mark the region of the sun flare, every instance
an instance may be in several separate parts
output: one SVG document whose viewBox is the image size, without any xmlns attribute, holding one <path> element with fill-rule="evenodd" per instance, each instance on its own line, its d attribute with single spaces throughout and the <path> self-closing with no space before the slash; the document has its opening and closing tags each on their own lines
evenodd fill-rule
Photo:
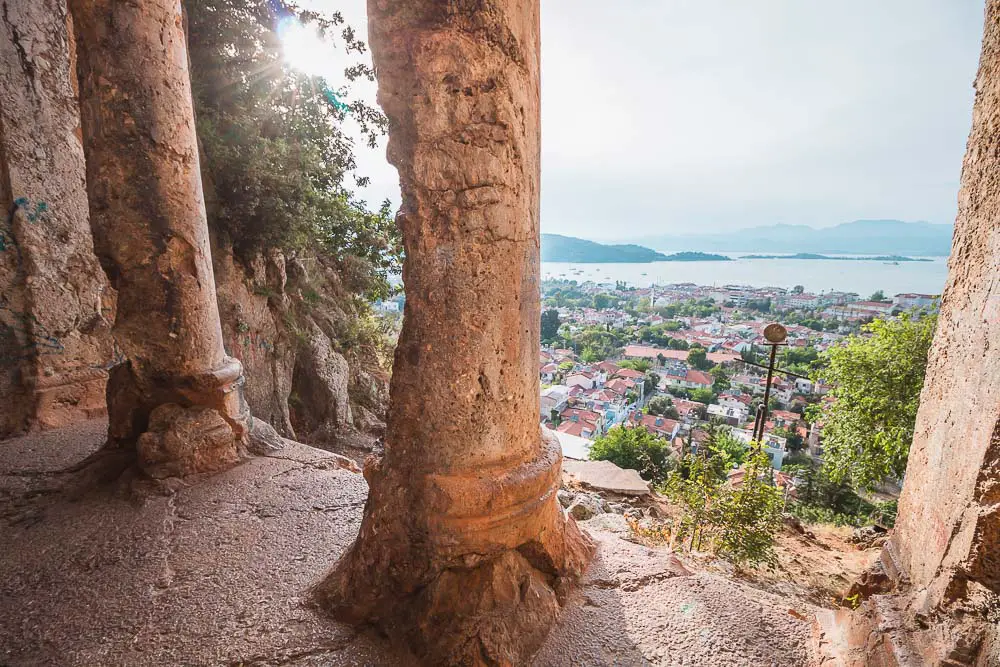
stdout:
<svg viewBox="0 0 1000 667">
<path fill-rule="evenodd" d="M 332 45 L 323 40 L 318 31 L 314 28 L 304 25 L 294 18 L 289 17 L 281 20 L 277 29 L 285 62 L 294 69 L 304 74 L 311 76 L 328 77 L 332 71 L 337 54 Z"/>
</svg>

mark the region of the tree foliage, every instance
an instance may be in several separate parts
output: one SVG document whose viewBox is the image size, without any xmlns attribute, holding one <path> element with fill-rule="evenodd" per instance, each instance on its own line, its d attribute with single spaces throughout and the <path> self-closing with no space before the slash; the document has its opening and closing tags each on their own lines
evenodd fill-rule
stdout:
<svg viewBox="0 0 1000 667">
<path fill-rule="evenodd" d="M 590 459 L 595 460 L 608 460 L 622 468 L 637 470 L 643 479 L 656 483 L 661 483 L 675 465 L 667 441 L 662 438 L 655 436 L 644 428 L 638 427 L 633 428 L 619 425 L 612 428 L 604 435 L 595 440 L 590 451 Z"/>
<path fill-rule="evenodd" d="M 904 473 L 914 428 L 920 393 L 923 386 L 928 353 L 936 322 L 936 316 L 913 318 L 905 314 L 895 320 L 876 320 L 862 328 L 868 336 L 851 336 L 844 345 L 831 348 L 822 355 L 827 367 L 822 373 L 823 379 L 832 385 L 832 401 L 822 413 L 824 457 L 830 479 L 838 482 L 848 481 L 858 488 L 871 488 L 889 478 L 900 479 Z"/>
<path fill-rule="evenodd" d="M 716 394 L 710 389 L 694 389 L 689 391 L 690 399 L 696 402 L 707 404 L 716 402 L 717 398 Z"/>
<path fill-rule="evenodd" d="M 711 531 L 713 526 L 712 513 L 718 501 L 723 481 L 714 462 L 702 453 L 698 455 L 691 454 L 685 455 L 678 469 L 669 474 L 662 490 L 672 501 L 680 506 L 683 512 L 680 523 L 676 528 L 677 534 L 682 540 L 687 540 L 688 549 L 700 549 L 706 531 Z"/>
<path fill-rule="evenodd" d="M 782 493 L 770 483 L 771 473 L 769 456 L 760 449 L 753 449 L 747 461 L 742 484 L 735 490 L 727 488 L 720 498 L 714 518 L 718 531 L 715 544 L 717 553 L 739 566 L 767 564 L 772 565 L 776 563 L 774 548 L 775 536 L 782 523 Z"/>
<path fill-rule="evenodd" d="M 402 250 L 399 233 L 387 202 L 373 210 L 353 197 L 352 188 L 367 181 L 355 175 L 354 142 L 343 128 L 349 114 L 372 146 L 387 124 L 380 111 L 361 102 L 341 103 L 322 79 L 298 74 L 283 63 L 276 27 L 281 19 L 296 19 L 321 28 L 329 41 L 358 57 L 358 63 L 344 71 L 344 82 L 375 75 L 360 59 L 366 47 L 338 13 L 299 12 L 281 0 L 201 0 L 186 2 L 192 83 L 210 227 L 231 241 L 239 257 L 248 259 L 261 250 L 311 247 L 339 263 L 350 280 L 347 288 L 373 299 L 390 295 L 389 275 L 398 272 Z"/>
<path fill-rule="evenodd" d="M 558 336 L 559 330 L 561 324 L 558 311 L 554 309 L 548 309 L 543 312 L 541 316 L 541 340 L 545 342 L 550 342 Z"/>
<path fill-rule="evenodd" d="M 730 433 L 729 429 L 710 422 L 706 429 L 708 436 L 702 445 L 706 449 L 709 456 L 719 459 L 722 468 L 726 471 L 743 464 L 747 457 L 747 446 Z"/>
<path fill-rule="evenodd" d="M 574 333 L 570 336 L 569 344 L 580 353 L 581 359 L 587 363 L 591 363 L 615 357 L 619 354 L 623 345 L 623 339 L 617 334 L 601 327 L 591 326 Z"/>
<path fill-rule="evenodd" d="M 707 352 L 704 348 L 698 347 L 691 347 L 688 353 L 687 360 L 689 364 L 698 369 L 702 370 L 706 370 L 712 367 L 713 363 L 707 359 Z"/>
<path fill-rule="evenodd" d="M 660 416 L 666 416 L 668 411 L 673 407 L 673 401 L 668 395 L 654 396 L 647 404 L 647 412 L 650 414 Z"/>
<path fill-rule="evenodd" d="M 662 490 L 682 508 L 683 514 L 677 532 L 691 550 L 707 547 L 738 566 L 772 564 L 776 561 L 773 548 L 775 536 L 781 524 L 782 508 L 782 495 L 770 482 L 771 471 L 769 458 L 763 451 L 753 450 L 748 457 L 742 482 L 737 490 L 725 484 L 726 476 L 722 460 L 705 448 L 696 455 L 685 456 L 678 469 L 669 475 Z"/>
<path fill-rule="evenodd" d="M 642 359 L 628 359 L 617 362 L 617 365 L 621 368 L 628 368 L 642 373 L 646 373 L 652 368 L 652 364 L 648 360 Z"/>
</svg>

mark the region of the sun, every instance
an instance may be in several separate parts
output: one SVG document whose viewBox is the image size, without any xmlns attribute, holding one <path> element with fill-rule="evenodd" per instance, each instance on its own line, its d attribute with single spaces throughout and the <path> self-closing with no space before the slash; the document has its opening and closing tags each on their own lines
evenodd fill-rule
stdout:
<svg viewBox="0 0 1000 667">
<path fill-rule="evenodd" d="M 292 68 L 308 76 L 329 77 L 333 71 L 333 66 L 337 59 L 337 54 L 332 45 L 324 41 L 317 30 L 304 25 L 293 17 L 285 17 L 278 23 L 277 32 L 281 42 L 281 46 L 284 60 Z"/>
</svg>

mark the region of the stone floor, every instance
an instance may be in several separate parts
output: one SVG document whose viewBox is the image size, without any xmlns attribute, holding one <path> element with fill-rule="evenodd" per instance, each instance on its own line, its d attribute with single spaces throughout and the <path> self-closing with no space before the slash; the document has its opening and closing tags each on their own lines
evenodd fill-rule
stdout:
<svg viewBox="0 0 1000 667">
<path fill-rule="evenodd" d="M 295 443 L 273 456 L 254 459 L 230 471 L 181 489 L 171 496 L 153 496 L 141 503 L 109 489 L 70 493 L 72 475 L 58 473 L 101 445 L 105 424 L 95 422 L 73 429 L 0 442 L 0 666 L 36 665 L 409 665 L 414 660 L 375 635 L 328 620 L 305 605 L 306 593 L 352 540 L 359 526 L 366 490 L 362 476 L 341 468 L 331 454 Z M 537 667 L 581 665 L 808 665 L 809 617 L 813 610 L 714 574 L 691 572 L 671 554 L 621 540 L 623 525 L 619 515 L 604 515 L 584 524 L 601 546 L 582 588 L 571 597 L 561 622 L 535 660 Z"/>
</svg>

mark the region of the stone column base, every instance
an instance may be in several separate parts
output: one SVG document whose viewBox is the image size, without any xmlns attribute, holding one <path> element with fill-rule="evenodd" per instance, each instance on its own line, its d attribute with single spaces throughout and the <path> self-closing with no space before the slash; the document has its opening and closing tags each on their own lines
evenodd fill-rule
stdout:
<svg viewBox="0 0 1000 667">
<path fill-rule="evenodd" d="M 540 458 L 511 469 L 423 475 L 385 467 L 381 459 L 371 459 L 364 470 L 371 489 L 359 538 L 314 591 L 314 600 L 338 619 L 355 624 L 372 623 L 394 639 L 405 642 L 426 664 L 447 665 L 523 664 L 540 647 L 556 619 L 567 590 L 583 572 L 594 552 L 593 543 L 562 510 L 556 498 L 561 472 L 561 452 L 557 440 L 544 434 Z"/>
<path fill-rule="evenodd" d="M 253 418 L 243 395 L 242 365 L 237 359 L 227 358 L 220 367 L 195 376 L 148 379 L 135 372 L 129 362 L 112 369 L 108 383 L 109 435 L 107 448 L 113 450 L 135 450 L 137 467 L 152 478 L 181 477 L 191 474 L 217 472 L 236 464 L 249 453 L 263 453 L 281 448 L 281 439 L 269 424 Z"/>
</svg>

